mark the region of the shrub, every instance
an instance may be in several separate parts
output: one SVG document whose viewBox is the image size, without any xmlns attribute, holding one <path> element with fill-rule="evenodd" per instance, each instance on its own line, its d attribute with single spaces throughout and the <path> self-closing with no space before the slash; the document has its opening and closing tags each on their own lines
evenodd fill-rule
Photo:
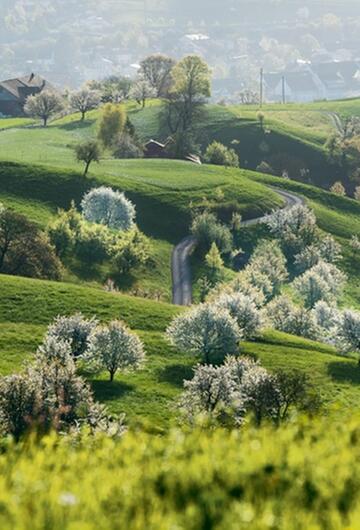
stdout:
<svg viewBox="0 0 360 530">
<path fill-rule="evenodd" d="M 219 308 L 212 305 L 202 304 L 175 318 L 167 330 L 167 335 L 172 345 L 181 351 L 188 352 L 203 359 L 205 363 L 218 363 L 223 361 L 227 354 L 234 354 L 238 352 L 239 343 L 242 336 L 241 332 L 235 320 L 230 315 L 228 311 Z"/>
<path fill-rule="evenodd" d="M 111 248 L 112 261 L 119 272 L 126 273 L 135 268 L 146 264 L 149 260 L 151 248 L 148 238 L 137 228 L 134 228 L 121 234 Z"/>
<path fill-rule="evenodd" d="M 214 214 L 207 212 L 203 212 L 194 218 L 191 229 L 192 234 L 196 237 L 200 245 L 208 251 L 214 242 L 221 253 L 222 254 L 230 253 L 233 245 L 233 240 L 231 232 L 229 228 L 219 222 Z"/>
<path fill-rule="evenodd" d="M 48 227 L 47 232 L 50 240 L 55 249 L 57 255 L 61 257 L 65 257 L 67 255 L 73 250 L 75 242 L 75 232 L 70 228 L 69 212 L 60 211 L 58 218 L 53 221 Z"/>
<path fill-rule="evenodd" d="M 118 230 L 128 230 L 133 226 L 135 218 L 135 208 L 132 202 L 126 198 L 124 194 L 106 187 L 99 187 L 92 190 L 85 195 L 81 203 L 84 218 L 90 222 L 102 224 L 110 228 Z"/>
<path fill-rule="evenodd" d="M 233 167 L 239 167 L 239 158 L 234 149 L 230 149 L 218 142 L 215 141 L 207 147 L 204 157 L 206 163 L 217 165 L 221 165 Z"/>
<path fill-rule="evenodd" d="M 24 216 L 3 208 L 0 212 L 0 272 L 7 274 L 11 274 L 25 276 L 35 278 L 46 278 L 54 280 L 60 279 L 62 271 L 61 264 L 55 253 L 54 249 L 50 243 L 46 235 L 38 229 L 36 225 L 32 223 Z"/>
<path fill-rule="evenodd" d="M 341 409 L 311 420 L 302 418 L 279 426 L 265 424 L 259 429 L 248 428 L 238 432 L 229 432 L 223 429 L 195 429 L 180 435 L 178 429 L 157 436 L 136 430 L 116 441 L 100 436 L 94 442 L 85 436 L 76 444 L 64 437 L 48 436 L 40 444 L 25 442 L 17 446 L 8 444 L 1 461 L 3 480 L 0 491 L 3 501 L 2 527 L 20 530 L 30 521 L 32 530 L 44 530 L 44 506 L 49 527 L 101 529 L 105 520 L 108 528 L 147 529 L 179 528 L 189 530 L 210 528 L 214 530 L 262 530 L 267 527 L 282 530 L 358 528 L 360 519 L 360 475 L 359 418 L 356 412 L 346 413 Z M 56 480 L 49 470 L 56 470 Z"/>
<path fill-rule="evenodd" d="M 121 132 L 123 131 L 126 123 L 126 111 L 124 106 L 111 103 L 107 103 L 103 108 L 100 116 L 98 128 L 98 137 L 105 148 L 111 148 Z"/>
<path fill-rule="evenodd" d="M 98 225 L 86 223 L 82 223 L 81 227 L 76 237 L 75 246 L 75 253 L 78 258 L 90 265 L 104 262 L 109 255 L 112 240 L 111 235 L 106 227 Z"/>
<path fill-rule="evenodd" d="M 127 370 L 136 369 L 140 367 L 144 360 L 145 356 L 143 345 L 140 339 L 134 334 L 120 321 L 113 321 L 107 326 L 101 326 L 95 329 L 90 337 L 89 344 L 84 360 L 100 370 L 104 369 L 108 371 L 110 375 L 110 381 L 113 381 L 115 375 L 118 370 Z"/>
</svg>

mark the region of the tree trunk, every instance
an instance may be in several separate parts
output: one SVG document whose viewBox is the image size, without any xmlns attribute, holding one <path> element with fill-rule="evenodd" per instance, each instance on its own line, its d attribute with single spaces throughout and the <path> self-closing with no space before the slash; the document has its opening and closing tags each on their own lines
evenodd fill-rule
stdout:
<svg viewBox="0 0 360 530">
<path fill-rule="evenodd" d="M 43 120 L 43 126 L 46 127 L 47 127 L 48 117 L 44 117 Z"/>
<path fill-rule="evenodd" d="M 87 176 L 88 172 L 91 162 L 92 161 L 90 161 L 86 163 L 84 174 L 85 178 Z"/>
<path fill-rule="evenodd" d="M 84 121 L 85 120 L 86 112 L 87 111 L 82 111 L 82 114 L 81 121 Z"/>
<path fill-rule="evenodd" d="M 110 372 L 110 382 L 113 382 L 115 374 L 115 373 L 112 369 Z"/>
</svg>

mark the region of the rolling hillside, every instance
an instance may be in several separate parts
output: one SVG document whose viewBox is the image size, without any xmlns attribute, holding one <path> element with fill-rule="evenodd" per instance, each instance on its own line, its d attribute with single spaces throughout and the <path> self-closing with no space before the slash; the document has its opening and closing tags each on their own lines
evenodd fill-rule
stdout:
<svg viewBox="0 0 360 530">
<path fill-rule="evenodd" d="M 7 374 L 20 369 L 24 360 L 29 358 L 41 340 L 47 325 L 57 314 L 71 314 L 80 310 L 87 316 L 97 315 L 102 321 L 120 318 L 137 331 L 144 342 L 147 353 L 147 359 L 144 369 L 133 374 L 119 374 L 112 384 L 105 373 L 98 376 L 87 374 L 91 381 L 97 398 L 108 405 L 113 413 L 125 412 L 131 425 L 141 425 L 150 430 L 162 429 L 176 421 L 175 402 L 182 390 L 183 379 L 192 378 L 192 367 L 197 363 L 196 359 L 173 350 L 166 341 L 163 332 L 173 316 L 183 310 L 169 305 L 104 292 L 98 289 L 51 282 L 18 278 L 0 275 L 0 374 Z M 345 407 L 357 407 L 360 403 L 360 373 L 354 360 L 337 356 L 331 347 L 276 332 L 265 332 L 259 342 L 242 343 L 242 352 L 256 355 L 269 369 L 298 368 L 309 374 L 326 402 L 336 402 Z"/>
<path fill-rule="evenodd" d="M 139 227 L 153 240 L 154 263 L 150 270 L 140 270 L 135 277 L 125 279 L 121 290 L 131 290 L 136 284 L 144 288 L 162 290 L 164 300 L 170 300 L 170 257 L 173 245 L 189 232 L 189 202 L 201 205 L 204 199 L 225 219 L 234 208 L 246 218 L 254 217 L 280 206 L 283 202 L 268 186 L 284 187 L 304 196 L 316 212 L 321 228 L 337 237 L 346 251 L 343 266 L 350 278 L 344 300 L 347 304 L 360 307 L 359 260 L 349 249 L 349 239 L 354 233 L 360 235 L 360 204 L 349 199 L 337 197 L 318 188 L 295 182 L 248 171 L 209 166 L 198 167 L 184 162 L 161 160 L 118 160 L 106 159 L 93 166 L 87 179 L 82 176 L 80 167 L 74 160 L 72 146 L 81 139 L 94 135 L 97 112 L 92 112 L 85 123 L 80 123 L 75 115 L 53 122 L 47 131 L 28 122 L 0 124 L 0 188 L 0 201 L 29 217 L 43 228 L 54 217 L 58 208 L 68 208 L 72 199 L 79 205 L 82 196 L 89 188 L 104 184 L 123 190 L 136 203 Z M 165 304 L 119 294 L 105 293 L 101 287 L 107 270 L 88 270 L 69 267 L 63 284 L 0 275 L 0 372 L 4 374 L 20 369 L 23 361 L 36 349 L 47 325 L 55 315 L 82 311 L 86 316 L 95 314 L 105 321 L 121 317 L 144 339 L 148 356 L 145 368 L 136 374 L 118 375 L 113 385 L 107 382 L 105 374 L 97 377 L 85 374 L 91 379 L 97 398 L 106 403 L 113 412 L 125 412 L 131 425 L 140 424 L 150 430 L 160 431 L 176 420 L 174 404 L 181 391 L 183 380 L 191 377 L 193 366 L 198 360 L 172 350 L 164 338 L 164 331 L 172 317 L 181 309 Z M 257 342 L 242 343 L 242 352 L 256 354 L 268 368 L 300 368 L 310 374 L 326 402 L 339 402 L 344 407 L 357 407 L 360 402 L 360 373 L 354 360 L 337 356 L 330 347 L 274 332 L 267 331 Z M 313 108 L 264 109 L 273 147 L 296 153 L 317 168 L 320 181 L 326 173 L 324 143 L 333 126 L 329 116 L 319 111 L 315 104 Z M 208 107 L 206 118 L 206 136 L 202 140 L 205 146 L 213 137 L 230 144 L 233 139 L 240 140 L 239 149 L 243 161 L 264 136 L 253 108 Z M 134 106 L 129 109 L 131 118 L 142 138 L 162 138 L 164 133 L 159 126 L 160 106 L 155 102 L 143 111 L 138 111 Z M 252 248 L 262 234 L 263 227 L 244 229 L 244 245 Z M 342 111 L 328 108 L 330 112 L 346 113 L 354 103 L 346 102 Z M 242 165 L 250 167 L 257 162 L 255 155 Z"/>
</svg>

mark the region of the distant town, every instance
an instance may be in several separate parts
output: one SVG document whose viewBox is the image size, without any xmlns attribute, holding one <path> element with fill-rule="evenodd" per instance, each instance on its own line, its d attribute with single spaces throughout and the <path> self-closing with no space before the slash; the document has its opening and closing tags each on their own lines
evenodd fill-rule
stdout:
<svg viewBox="0 0 360 530">
<path fill-rule="evenodd" d="M 360 95 L 360 43 L 358 37 L 360 17 L 356 2 L 348 0 L 346 9 L 337 2 L 309 2 L 237 1 L 225 0 L 228 9 L 220 9 L 216 2 L 199 0 L 194 7 L 188 0 L 114 2 L 107 0 L 100 2 L 67 0 L 65 9 L 64 3 L 57 0 L 53 2 L 24 0 L 12 2 L 3 0 L 0 7 L 0 81 L 26 76 L 36 72 L 56 86 L 75 88 L 90 80 L 100 80 L 114 75 L 135 78 L 141 58 L 151 53 L 164 53 L 178 59 L 188 54 L 199 54 L 213 70 L 213 101 L 239 103 L 248 101 L 243 94 L 244 90 L 259 94 L 261 78 L 264 98 L 269 102 L 304 102 L 316 100 L 346 98 Z"/>
</svg>

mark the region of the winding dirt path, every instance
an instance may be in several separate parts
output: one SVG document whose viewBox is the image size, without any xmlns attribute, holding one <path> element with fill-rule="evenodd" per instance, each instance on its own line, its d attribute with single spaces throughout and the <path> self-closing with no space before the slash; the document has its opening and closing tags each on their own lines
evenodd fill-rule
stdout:
<svg viewBox="0 0 360 530">
<path fill-rule="evenodd" d="M 187 236 L 174 248 L 172 256 L 172 279 L 173 289 L 172 300 L 173 304 L 183 306 L 188 306 L 192 304 L 192 279 L 190 263 L 190 257 L 198 242 L 194 236 Z M 273 188 L 272 189 L 285 200 L 285 204 L 284 209 L 288 209 L 295 205 L 305 203 L 304 199 L 290 192 Z M 242 226 L 253 226 L 265 222 L 271 214 L 248 220 L 242 222 Z"/>
</svg>

